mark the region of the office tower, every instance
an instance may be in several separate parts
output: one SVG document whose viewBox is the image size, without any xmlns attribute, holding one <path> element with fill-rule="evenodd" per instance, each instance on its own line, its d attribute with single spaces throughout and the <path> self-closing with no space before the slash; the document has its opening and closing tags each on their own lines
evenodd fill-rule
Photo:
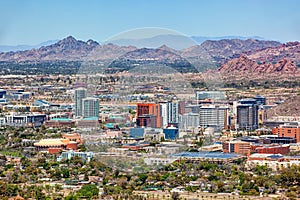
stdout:
<svg viewBox="0 0 300 200">
<path fill-rule="evenodd" d="M 160 104 L 150 103 L 138 103 L 137 106 L 137 126 L 143 126 L 155 128 L 161 128 L 162 126 L 161 106 Z"/>
<path fill-rule="evenodd" d="M 179 115 L 179 128 L 182 129 L 192 129 L 190 130 L 198 128 L 200 123 L 199 120 L 199 113 L 186 113 L 182 115 Z"/>
<path fill-rule="evenodd" d="M 78 117 L 84 116 L 83 115 L 83 106 L 82 99 L 83 99 L 87 97 L 87 90 L 84 88 L 79 88 L 75 90 L 75 116 Z"/>
<path fill-rule="evenodd" d="M 266 105 L 266 98 L 262 96 L 258 95 L 253 98 L 256 100 L 256 101 L 258 105 Z"/>
<path fill-rule="evenodd" d="M 209 106 L 204 106 L 200 107 L 200 113 L 199 111 L 200 119 L 200 127 L 204 127 L 204 128 L 208 127 L 212 127 L 216 129 L 217 130 L 221 130 L 225 128 L 228 128 L 229 123 L 228 114 L 229 108 L 225 106 L 219 106 L 211 105 Z"/>
<path fill-rule="evenodd" d="M 178 124 L 178 118 L 179 106 L 178 102 L 168 102 L 168 124 Z"/>
<path fill-rule="evenodd" d="M 255 99 L 243 99 L 241 100 L 240 100 L 238 105 L 237 106 L 237 128 L 243 130 L 254 130 L 258 128 L 258 109 L 259 107 Z"/>
<path fill-rule="evenodd" d="M 168 103 L 166 102 L 160 102 L 161 108 L 162 124 L 163 127 L 167 127 L 168 125 Z"/>
<path fill-rule="evenodd" d="M 98 118 L 99 116 L 99 103 L 97 98 L 87 97 L 89 98 L 86 98 L 82 99 L 83 113 L 83 117 L 86 118 L 94 117 Z"/>
<path fill-rule="evenodd" d="M 221 91 L 197 91 L 196 94 L 196 99 L 199 100 L 211 99 L 218 100 L 222 100 L 226 99 L 226 93 Z"/>
</svg>

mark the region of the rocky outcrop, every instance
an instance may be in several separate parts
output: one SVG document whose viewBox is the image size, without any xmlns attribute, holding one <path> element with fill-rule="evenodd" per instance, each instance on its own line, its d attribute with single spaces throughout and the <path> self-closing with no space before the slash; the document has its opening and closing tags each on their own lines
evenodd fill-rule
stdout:
<svg viewBox="0 0 300 200">
<path fill-rule="evenodd" d="M 275 73 L 282 74 L 292 74 L 298 72 L 296 64 L 292 61 L 284 58 L 273 64 L 274 63 L 268 63 L 266 62 L 262 63 L 258 63 L 245 55 L 243 55 L 238 58 L 233 59 L 222 65 L 218 70 L 221 74 L 230 74 L 228 75 L 236 74 L 241 76 L 251 74 L 271 74 Z"/>
<path fill-rule="evenodd" d="M 298 42 L 291 42 L 284 44 L 277 47 L 272 47 L 254 51 L 248 52 L 247 54 L 249 58 L 254 60 L 258 62 L 276 62 L 282 59 L 286 59 L 291 60 L 298 64 L 300 64 L 300 43 Z"/>
</svg>

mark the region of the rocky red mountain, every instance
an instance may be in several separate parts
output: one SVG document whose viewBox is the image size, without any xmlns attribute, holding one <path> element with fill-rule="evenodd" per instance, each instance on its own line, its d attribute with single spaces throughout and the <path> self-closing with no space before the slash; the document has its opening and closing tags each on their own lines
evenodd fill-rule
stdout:
<svg viewBox="0 0 300 200">
<path fill-rule="evenodd" d="M 269 63 L 265 62 L 260 64 L 244 55 L 243 55 L 238 58 L 233 59 L 222 65 L 218 70 L 221 74 L 238 74 L 241 76 L 252 74 L 256 74 L 259 75 L 276 73 L 281 74 L 294 74 L 299 72 L 296 65 L 293 61 L 283 58 L 277 62 L 275 63 Z"/>
<path fill-rule="evenodd" d="M 214 61 L 219 63 L 223 63 L 227 60 L 232 58 L 237 57 L 244 52 L 259 50 L 270 47 L 277 47 L 281 45 L 281 43 L 280 42 L 272 41 L 268 41 L 249 39 L 245 40 L 235 39 L 225 39 L 221 40 L 215 41 L 210 40 L 204 41 L 201 45 L 197 45 L 183 50 L 181 54 L 185 57 L 190 57 L 202 55 L 204 57 L 209 57 L 214 60 Z"/>
<path fill-rule="evenodd" d="M 250 59 L 252 59 L 258 62 L 275 62 L 280 60 L 284 58 L 294 61 L 296 64 L 300 64 L 300 43 L 298 42 L 288 42 L 290 43 L 283 44 L 279 46 L 275 47 L 271 47 L 259 50 L 248 52 L 246 53 Z"/>
</svg>

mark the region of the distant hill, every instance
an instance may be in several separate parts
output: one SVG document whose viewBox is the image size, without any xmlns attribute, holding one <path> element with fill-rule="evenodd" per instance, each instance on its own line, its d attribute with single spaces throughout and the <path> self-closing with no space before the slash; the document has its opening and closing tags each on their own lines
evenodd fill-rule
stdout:
<svg viewBox="0 0 300 200">
<path fill-rule="evenodd" d="M 92 40 L 89 40 L 86 42 L 78 40 L 71 36 L 68 37 L 63 39 L 53 44 L 47 46 L 43 46 L 37 49 L 22 51 L 12 52 L 0 53 L 0 60 L 3 61 L 46 61 L 57 60 L 74 61 L 83 60 L 95 47 L 100 44 Z"/>
<path fill-rule="evenodd" d="M 292 58 L 298 58 L 298 54 L 299 43 L 289 43 L 284 45 L 275 41 L 267 41 L 251 39 L 244 40 L 236 39 L 224 39 L 216 41 L 208 40 L 199 45 L 193 45 L 181 50 L 177 50 L 165 44 L 155 48 L 139 48 L 135 46 L 122 46 L 110 43 L 102 45 L 95 41 L 91 40 L 86 41 L 76 40 L 74 37 L 70 36 L 52 44 L 35 49 L 13 52 L 4 52 L 0 53 L 0 62 L 8 62 L 1 65 L 7 67 L 9 74 L 9 66 L 12 61 L 15 70 L 19 64 L 30 64 L 31 70 L 33 70 L 35 64 L 46 62 L 47 64 L 53 63 L 52 69 L 58 62 L 61 68 L 63 62 L 72 62 L 83 63 L 92 61 L 96 61 L 95 66 L 100 66 L 119 69 L 130 69 L 134 67 L 143 65 L 147 66 L 160 65 L 170 66 L 178 71 L 185 72 L 201 72 L 207 69 L 216 69 L 222 65 L 221 70 L 227 73 L 240 71 L 225 65 L 232 65 L 235 61 L 237 66 L 245 65 L 245 69 L 260 71 L 265 73 L 278 71 L 283 72 L 293 72 L 295 63 L 292 59 L 286 58 L 288 54 Z M 265 62 L 262 66 L 255 58 L 263 60 L 264 56 L 263 51 L 271 55 L 272 52 L 282 53 L 286 56 L 277 55 L 278 60 L 278 64 L 273 63 L 270 67 Z M 189 44 L 192 40 L 171 35 L 164 35 L 169 39 L 174 37 L 179 45 L 183 44 Z M 254 68 L 248 66 L 252 61 L 256 61 Z M 247 59 L 240 56 L 244 54 L 247 55 Z M 71 68 L 74 69 L 74 63 L 72 63 Z M 158 40 L 157 44 L 164 41 Z M 259 52 L 263 53 L 259 58 Z M 65 63 L 66 67 L 70 65 Z M 165 42 L 172 42 L 166 40 Z M 283 66 L 282 70 L 279 69 Z"/>
<path fill-rule="evenodd" d="M 201 44 L 207 40 L 216 41 L 221 40 L 228 39 L 232 40 L 233 39 L 245 40 L 250 39 L 260 40 L 264 40 L 264 38 L 257 36 L 251 36 L 247 37 L 239 36 L 224 36 L 216 37 L 200 36 L 191 36 L 191 40 L 192 39 L 195 41 L 199 44 Z"/>
<path fill-rule="evenodd" d="M 214 41 L 208 40 L 204 42 L 200 45 L 196 45 L 180 51 L 180 55 L 187 59 L 193 63 L 204 63 L 202 64 L 196 64 L 200 70 L 198 71 L 202 71 L 206 69 L 215 69 L 229 60 L 235 58 L 239 57 L 244 52 L 253 51 L 270 47 L 276 47 L 281 45 L 281 43 L 274 41 L 265 41 L 250 39 L 245 40 L 235 39 L 222 39 L 224 40 Z"/>
<path fill-rule="evenodd" d="M 294 61 L 297 65 L 300 65 L 300 42 L 291 42 L 277 46 L 254 50 L 247 52 L 248 57 L 258 62 L 275 62 L 284 58 Z"/>
<path fill-rule="evenodd" d="M 284 74 L 294 74 L 298 71 L 297 67 L 293 61 L 285 59 L 279 60 L 278 62 L 274 63 L 263 63 L 259 64 L 253 60 L 244 55 L 241 56 L 241 57 L 233 59 L 222 65 L 218 70 L 220 73 L 225 74 L 238 74 L 241 76 L 246 76 L 250 74 L 254 75 L 255 74 L 271 74 L 275 73 Z"/>
<path fill-rule="evenodd" d="M 165 46 L 160 47 L 162 48 L 153 49 L 145 48 L 137 49 L 133 51 L 128 52 L 111 63 L 110 68 L 122 70 L 131 70 L 132 68 L 145 67 L 152 67 L 160 66 L 163 68 L 159 68 L 159 70 L 167 70 L 167 68 L 163 69 L 164 66 L 171 68 L 179 72 L 198 72 L 189 61 L 182 57 L 173 50 Z M 159 72 L 152 72 L 154 73 L 160 73 Z"/>
<path fill-rule="evenodd" d="M 272 41 L 267 41 L 251 39 L 244 40 L 236 39 L 222 39 L 224 40 L 214 41 L 209 40 L 202 43 L 200 46 L 214 58 L 218 61 L 221 62 L 228 59 L 236 57 L 245 52 L 259 50 L 271 47 L 277 47 L 281 45 L 281 43 L 280 42 Z"/>
<path fill-rule="evenodd" d="M 161 43 L 163 44 L 154 48 L 169 48 L 167 50 L 186 58 L 193 57 L 202 57 L 206 59 L 210 57 L 219 63 L 221 61 L 225 59 L 231 58 L 244 52 L 254 52 L 263 49 L 281 46 L 280 42 L 270 41 L 265 41 L 250 39 L 246 40 L 232 39 L 227 39 L 216 41 L 206 41 L 200 45 L 195 45 L 192 41 L 183 36 L 167 35 L 163 35 L 144 40 L 150 42 L 156 42 L 157 45 Z M 47 60 L 81 60 L 87 57 L 92 52 L 100 51 L 104 57 L 114 57 L 123 53 L 137 49 L 140 46 L 129 46 L 108 44 L 102 45 L 95 41 L 89 40 L 86 42 L 80 40 L 76 40 L 72 35 L 53 44 L 40 47 L 40 48 L 22 51 L 12 52 L 4 52 L 0 53 L 0 61 L 13 61 L 36 60 L 40 61 Z M 184 49 L 179 51 L 171 47 L 175 44 L 180 45 L 191 45 Z M 89 57 L 90 60 L 95 58 Z M 123 49 L 127 46 L 127 50 Z M 101 57 L 96 58 L 101 60 Z M 173 43 L 169 45 L 168 43 Z"/>
<path fill-rule="evenodd" d="M 39 44 L 35 45 L 14 45 L 16 46 L 8 45 L 0 45 L 0 52 L 4 52 L 17 51 L 21 51 L 35 49 L 39 48 L 43 46 L 47 46 L 55 43 L 59 40 L 48 40 L 50 41 L 43 42 Z"/>
<path fill-rule="evenodd" d="M 107 43 L 111 43 L 116 44 L 120 46 L 135 46 L 138 48 L 157 48 L 163 45 L 166 45 L 173 49 L 180 50 L 190 47 L 190 46 L 199 45 L 208 40 L 214 41 L 225 40 L 225 39 L 232 40 L 236 40 L 234 39 L 241 40 L 253 39 L 256 40 L 263 40 L 263 38 L 258 36 L 249 37 L 235 36 L 210 37 L 200 36 L 193 36 L 189 37 L 184 35 L 176 34 L 160 34 L 162 35 L 158 35 L 151 37 L 147 38 L 135 39 L 124 38 L 120 39 L 113 39 L 106 42 Z"/>
<path fill-rule="evenodd" d="M 112 43 L 121 46 L 135 46 L 138 48 L 157 48 L 163 45 L 165 45 L 173 49 L 179 50 L 182 49 L 187 48 L 191 46 L 196 45 L 197 43 L 189 37 L 182 35 L 166 34 L 164 35 L 158 35 L 153 37 L 138 39 L 124 39 L 110 40 L 107 42 Z"/>
</svg>

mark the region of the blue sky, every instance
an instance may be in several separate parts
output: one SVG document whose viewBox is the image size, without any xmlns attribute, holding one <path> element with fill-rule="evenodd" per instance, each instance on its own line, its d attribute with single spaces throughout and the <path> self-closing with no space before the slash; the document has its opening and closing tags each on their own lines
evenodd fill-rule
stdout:
<svg viewBox="0 0 300 200">
<path fill-rule="evenodd" d="M 101 42 L 114 35 L 134 28 L 151 27 L 157 27 L 175 30 L 187 35 L 218 36 L 238 35 L 241 36 L 260 36 L 264 38 L 282 41 L 300 41 L 300 3 L 296 0 L 118 0 L 108 0 L 106 1 L 96 0 L 0 0 L 0 45 L 35 44 L 49 40 L 56 39 L 61 39 L 69 35 L 82 40 L 93 39 Z"/>
</svg>

